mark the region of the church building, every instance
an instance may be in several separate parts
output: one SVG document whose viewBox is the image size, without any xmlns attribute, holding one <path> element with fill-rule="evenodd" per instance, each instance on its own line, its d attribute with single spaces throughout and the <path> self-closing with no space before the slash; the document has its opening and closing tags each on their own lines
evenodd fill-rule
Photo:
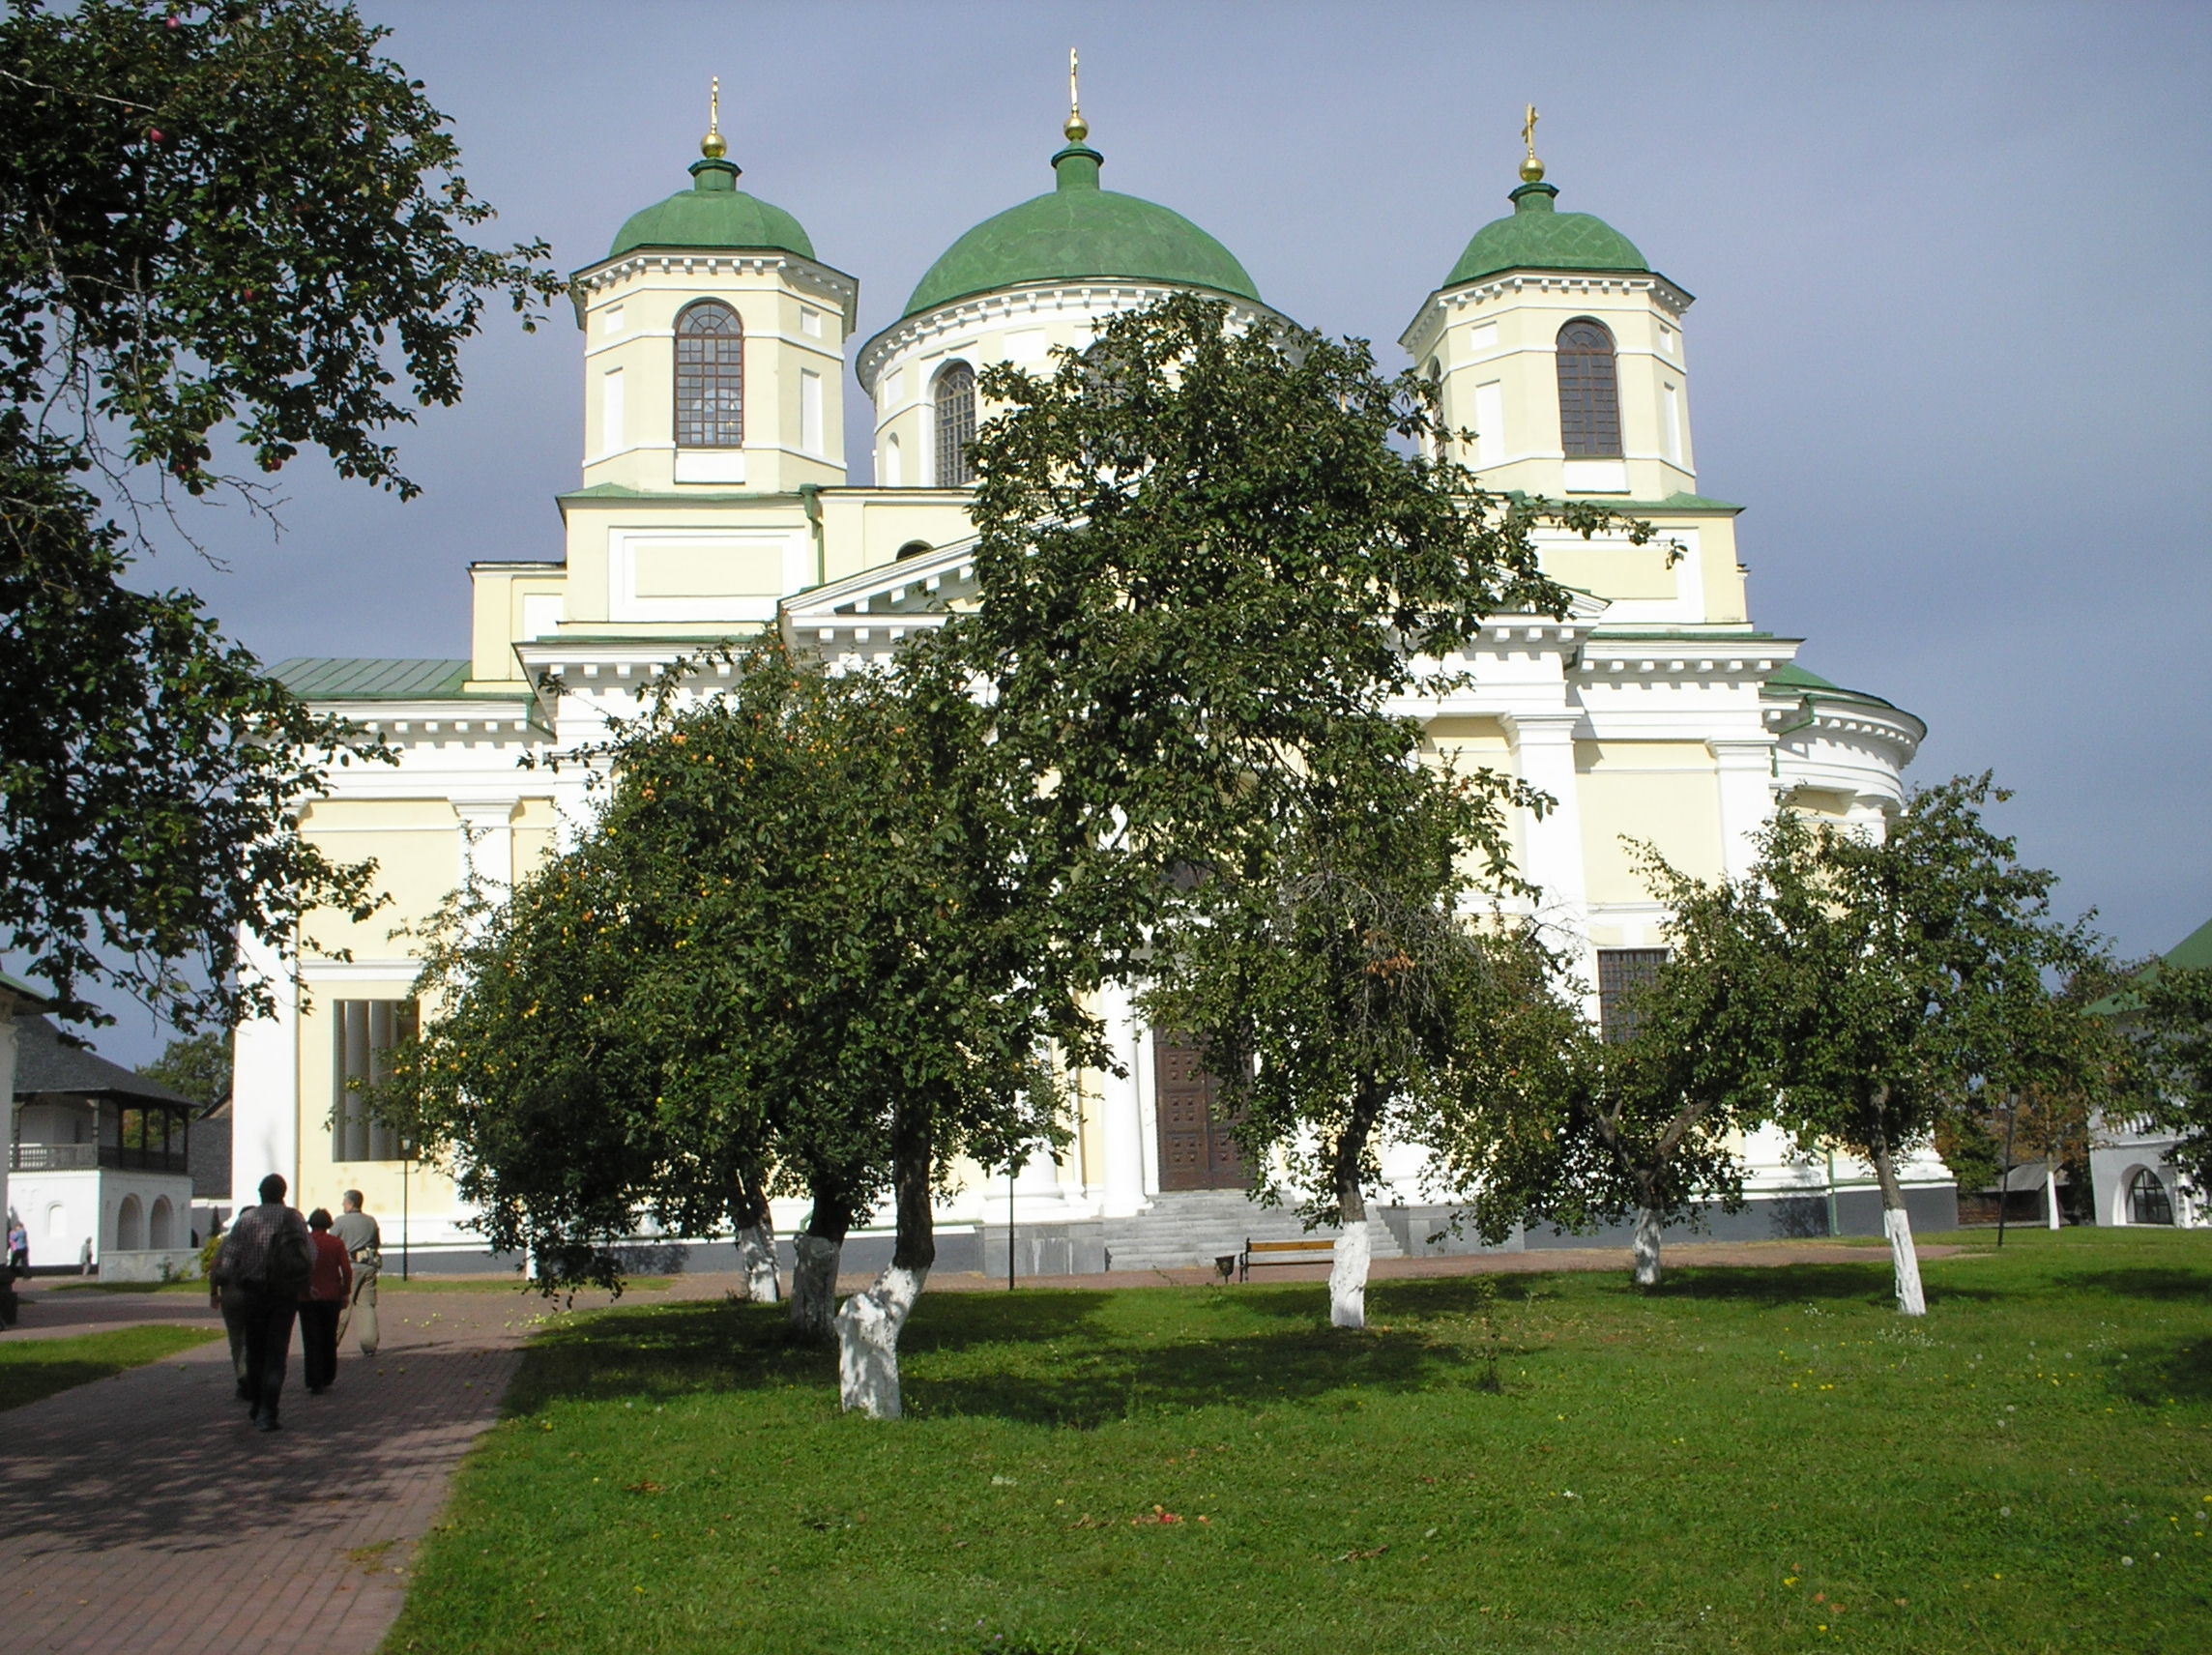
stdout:
<svg viewBox="0 0 2212 1655">
<path fill-rule="evenodd" d="M 274 1170 L 310 1205 L 359 1186 L 396 1250 L 402 1216 L 417 1263 L 482 1267 L 482 1251 L 450 1181 L 366 1117 L 349 1080 L 374 1074 L 413 1025 L 416 962 L 393 927 L 424 916 L 470 870 L 497 885 L 522 876 L 589 816 L 579 776 L 518 763 L 595 740 L 674 655 L 771 627 L 830 661 L 878 660 L 974 595 L 970 456 L 982 368 L 1084 345 L 1106 315 L 1192 290 L 1263 327 L 1281 321 L 1230 249 L 1170 208 L 1109 189 L 1083 116 L 1072 110 L 1043 190 L 952 241 L 882 333 L 855 340 L 859 279 L 821 255 L 797 218 L 746 191 L 713 128 L 684 189 L 631 215 L 573 282 L 585 420 L 581 478 L 559 501 L 562 542 L 475 565 L 465 657 L 370 660 L 335 652 L 276 669 L 306 702 L 374 731 L 401 762 L 343 769 L 302 813 L 303 832 L 340 860 L 373 857 L 390 904 L 360 926 L 325 915 L 280 1013 L 238 1031 L 233 1169 L 241 1192 Z M 1516 824 L 1518 860 L 1561 934 L 1580 939 L 1596 1019 L 1664 955 L 1663 913 L 1635 872 L 1626 838 L 1653 840 L 1676 867 L 1708 878 L 1746 868 L 1755 832 L 1780 805 L 1871 828 L 1898 808 L 1923 723 L 1876 695 L 1841 687 L 1798 663 L 1800 642 L 1757 627 L 1738 558 L 1737 507 L 1699 492 L 1689 381 L 1689 294 L 1600 218 L 1562 208 L 1531 143 L 1504 215 L 1481 226 L 1432 293 L 1408 295 L 1403 348 L 1441 384 L 1446 426 L 1474 433 L 1463 457 L 1488 488 L 1604 503 L 1655 525 L 1654 543 L 1557 535 L 1540 541 L 1547 570 L 1581 595 L 1565 619 L 1501 614 L 1466 653 L 1472 682 L 1416 707 L 1436 749 L 1531 782 L 1557 805 Z M 940 1268 L 1004 1270 L 1009 1214 L 1023 1273 L 1191 1263 L 1298 1226 L 1244 1199 L 1245 1171 L 1207 1110 L 1210 1085 L 1185 1049 L 1145 1028 L 1123 996 L 1105 1004 L 1124 1073 L 1079 1076 L 1072 1142 L 1057 1163 L 1041 1154 L 1016 1176 L 977 1168 L 939 1212 Z M 1878 1196 L 1866 1167 L 1795 1155 L 1778 1134 L 1748 1143 L 1750 1208 L 1711 1225 L 1734 1237 L 1879 1232 Z M 1372 1222 L 1377 1256 L 1431 1249 L 1438 1209 L 1424 1204 L 1417 1152 L 1394 1148 Z M 1903 1168 L 1916 1227 L 1956 1221 L 1951 1175 L 1929 1153 Z M 843 402 L 852 385 L 873 407 L 873 484 L 849 482 Z M 847 1249 L 852 1268 L 888 1247 L 888 1212 Z M 792 1203 L 776 1210 L 779 1234 L 804 1216 Z"/>
</svg>

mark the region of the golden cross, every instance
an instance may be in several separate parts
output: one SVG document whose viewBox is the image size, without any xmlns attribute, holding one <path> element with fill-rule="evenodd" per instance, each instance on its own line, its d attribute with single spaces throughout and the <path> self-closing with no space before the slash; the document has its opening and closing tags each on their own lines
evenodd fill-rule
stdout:
<svg viewBox="0 0 2212 1655">
<path fill-rule="evenodd" d="M 718 114 L 719 81 L 718 76 L 711 77 L 711 107 L 710 131 L 718 131 Z"/>
<path fill-rule="evenodd" d="M 1531 103 L 1527 106 L 1527 112 L 1522 133 L 1529 158 L 1534 159 L 1533 132 L 1539 118 L 1536 106 Z"/>
<path fill-rule="evenodd" d="M 1079 113 L 1078 79 L 1079 59 L 1076 48 L 1071 47 L 1069 54 L 1069 71 L 1070 103 L 1071 114 Z"/>
</svg>

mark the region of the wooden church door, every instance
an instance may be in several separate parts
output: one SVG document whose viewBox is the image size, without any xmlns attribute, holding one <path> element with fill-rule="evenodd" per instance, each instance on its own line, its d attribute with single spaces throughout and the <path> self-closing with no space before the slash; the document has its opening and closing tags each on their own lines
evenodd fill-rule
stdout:
<svg viewBox="0 0 2212 1655">
<path fill-rule="evenodd" d="M 1160 1186 L 1165 1191 L 1244 1187 L 1247 1180 L 1239 1153 L 1214 1110 L 1219 1090 L 1218 1079 L 1203 1067 L 1199 1051 L 1181 1037 L 1155 1030 L 1153 1035 Z"/>
</svg>

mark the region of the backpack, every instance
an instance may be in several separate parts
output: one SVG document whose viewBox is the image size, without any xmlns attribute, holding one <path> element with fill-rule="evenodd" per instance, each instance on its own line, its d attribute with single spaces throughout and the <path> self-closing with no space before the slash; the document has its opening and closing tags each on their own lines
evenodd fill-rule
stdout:
<svg viewBox="0 0 2212 1655">
<path fill-rule="evenodd" d="M 296 1298 L 304 1294 L 309 1286 L 314 1266 L 314 1249 L 306 1231 L 288 1212 L 269 1243 L 266 1255 L 266 1286 L 269 1292 L 282 1299 Z"/>
</svg>

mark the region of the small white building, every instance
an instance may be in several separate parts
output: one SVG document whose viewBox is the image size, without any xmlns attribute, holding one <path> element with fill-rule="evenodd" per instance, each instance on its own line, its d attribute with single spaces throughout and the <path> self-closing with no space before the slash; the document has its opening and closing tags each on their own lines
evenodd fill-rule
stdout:
<svg viewBox="0 0 2212 1655">
<path fill-rule="evenodd" d="M 2178 1140 L 2139 1120 L 2116 1120 L 2101 1119 L 2090 1153 L 2097 1224 L 2212 1227 L 2212 1192 L 2197 1189 L 2170 1158 Z M 2212 920 L 2207 921 L 2162 958 L 2161 964 L 2181 969 L 2212 968 Z"/>
<path fill-rule="evenodd" d="M 15 1017 L 16 1054 L 7 1200 L 27 1231 L 33 1269 L 79 1264 L 89 1241 L 93 1263 L 104 1279 L 133 1281 L 187 1274 L 197 1265 L 190 1227 L 192 1185 L 188 1155 L 189 1124 L 197 1108 L 181 1094 L 66 1040 L 45 1016 Z"/>
</svg>

